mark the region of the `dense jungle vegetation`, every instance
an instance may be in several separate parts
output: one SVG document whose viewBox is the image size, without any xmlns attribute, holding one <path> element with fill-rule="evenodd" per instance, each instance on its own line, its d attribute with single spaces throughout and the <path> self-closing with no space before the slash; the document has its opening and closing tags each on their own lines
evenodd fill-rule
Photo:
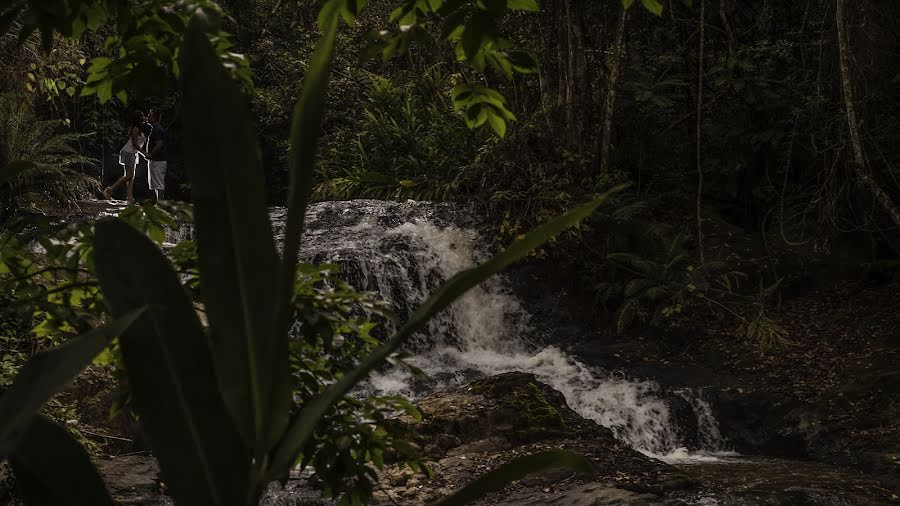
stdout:
<svg viewBox="0 0 900 506">
<path fill-rule="evenodd" d="M 644 9 L 626 10 L 617 2 L 560 1 L 542 3 L 539 12 L 512 11 L 503 22 L 504 63 L 488 63 L 485 74 L 459 60 L 439 21 L 428 21 L 407 34 L 408 52 L 382 61 L 374 54 L 389 56 L 376 34 L 392 27 L 390 2 L 370 2 L 353 27 L 340 31 L 313 197 L 321 200 L 357 198 L 447 200 L 473 204 L 495 227 L 499 244 L 619 181 L 634 183 L 615 216 L 570 239 L 580 245 L 556 250 L 588 279 L 599 300 L 624 317 L 617 322 L 626 327 L 633 317 L 655 321 L 659 310 L 686 305 L 672 285 L 709 285 L 722 273 L 747 270 L 727 235 L 734 229 L 747 236 L 755 257 L 799 256 L 806 259 L 828 258 L 835 249 L 882 270 L 897 251 L 897 109 L 896 4 L 877 0 L 837 11 L 836 2 L 648 2 L 662 15 Z M 36 159 L 50 162 L 57 174 L 33 173 L 23 188 L 7 186 L 4 207 L 7 215 L 49 187 L 48 198 L 61 202 L 82 182 L 71 170 L 98 179 L 104 161 L 119 150 L 123 118 L 131 108 L 162 108 L 173 144 L 181 144 L 181 104 L 170 68 L 114 85 L 133 94 L 127 105 L 91 82 L 90 66 L 110 55 L 110 28 L 101 27 L 75 41 L 61 38 L 47 54 L 37 36 L 20 43 L 13 31 L 4 36 L 3 82 L 5 115 L 3 160 Z M 224 2 L 223 26 L 241 59 L 262 158 L 269 204 L 280 205 L 287 201 L 289 112 L 317 38 L 315 2 Z M 460 120 L 451 90 L 461 83 L 492 86 L 506 99 L 503 114 L 515 120 L 491 121 L 474 130 Z M 669 272 L 648 273 L 684 253 L 713 262 L 714 277 L 668 279 Z M 179 149 L 172 149 L 169 197 L 188 201 L 190 184 Z M 748 281 L 754 294 L 792 273 L 755 265 Z M 628 280 L 655 277 L 658 290 L 625 289 Z M 110 101 L 102 104 L 82 91 L 86 89 Z M 469 126 L 487 121 L 488 116 L 468 118 Z"/>
<path fill-rule="evenodd" d="M 41 456 L 53 444 L 69 463 L 100 450 L 90 435 L 47 422 L 79 418 L 70 396 L 52 396 L 89 364 L 96 381 L 119 384 L 112 414 L 144 422 L 161 461 L 185 477 L 169 491 L 186 504 L 254 504 L 269 482 L 284 479 L 295 461 L 315 468 L 327 493 L 351 505 L 366 502 L 373 494 L 373 464 L 401 461 L 416 471 L 430 472 L 390 415 L 422 416 L 408 400 L 390 397 L 353 398 L 346 393 L 382 361 L 409 368 L 395 352 L 420 324 L 471 286 L 523 256 L 558 271 L 558 282 L 574 293 L 597 334 L 682 336 L 707 327 L 753 357 L 773 356 L 797 344 L 793 326 L 781 309 L 784 298 L 851 279 L 896 284 L 900 263 L 900 4 L 892 0 L 266 0 L 41 0 L 0 0 L 0 255 L 0 391 L 16 392 L 16 376 L 37 381 L 23 365 L 35 356 L 57 368 L 29 399 L 23 394 L 0 396 L 0 412 L 16 422 L 0 427 L 0 456 L 11 456 L 27 500 L 44 505 L 75 491 L 109 502 L 89 463 L 41 496 L 45 480 L 62 469 Z M 453 201 L 480 218 L 499 256 L 449 283 L 394 336 L 380 341 L 364 313 L 386 315 L 379 300 L 340 281 L 333 266 L 294 265 L 308 201 L 359 199 Z M 80 201 L 103 198 L 100 190 L 118 177 L 128 115 L 135 110 L 161 110 L 169 147 L 165 203 L 143 194 L 114 221 L 78 221 Z M 168 363 L 164 333 L 181 334 L 187 328 L 199 338 L 172 365 L 173 384 L 148 380 L 154 368 L 140 356 Z M 506 481 L 536 469 L 564 465 L 583 471 L 591 466 L 576 455 L 558 452 L 504 469 Z M 290 208 L 283 261 L 266 220 L 266 205 Z M 160 253 L 167 226 L 195 220 L 199 236 Z M 234 445 L 204 446 L 203 437 L 167 428 L 171 419 L 218 429 L 205 436 Z M 197 386 L 186 413 L 160 392 L 180 388 L 182 375 Z M 169 329 L 147 330 L 158 308 L 174 312 Z M 125 276 L 117 257 L 151 264 L 147 272 Z M 480 482 L 447 502 L 470 500 L 490 487 Z M 302 322 L 301 339 L 288 339 L 293 321 Z M 222 367 L 237 371 L 234 380 L 222 381 Z M 332 347 L 338 333 L 350 344 Z"/>
</svg>

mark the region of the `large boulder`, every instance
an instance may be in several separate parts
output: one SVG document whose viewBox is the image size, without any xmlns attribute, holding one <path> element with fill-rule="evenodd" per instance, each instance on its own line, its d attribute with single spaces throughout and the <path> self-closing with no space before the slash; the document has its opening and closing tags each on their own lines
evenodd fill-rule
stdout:
<svg viewBox="0 0 900 506">
<path fill-rule="evenodd" d="M 677 469 L 632 450 L 616 440 L 610 430 L 580 416 L 567 405 L 561 393 L 535 379 L 533 375 L 515 372 L 477 380 L 457 388 L 432 394 L 417 402 L 424 419 L 419 423 L 406 419 L 415 440 L 423 449 L 434 475 L 429 478 L 399 466 L 389 466 L 383 470 L 373 504 L 426 504 L 443 496 L 517 457 L 553 449 L 568 449 L 582 454 L 594 464 L 597 473 L 589 476 L 561 470 L 529 476 L 483 498 L 480 504 L 495 504 L 515 497 L 515 502 L 505 504 L 656 504 L 668 491 L 690 487 L 691 482 Z"/>
</svg>

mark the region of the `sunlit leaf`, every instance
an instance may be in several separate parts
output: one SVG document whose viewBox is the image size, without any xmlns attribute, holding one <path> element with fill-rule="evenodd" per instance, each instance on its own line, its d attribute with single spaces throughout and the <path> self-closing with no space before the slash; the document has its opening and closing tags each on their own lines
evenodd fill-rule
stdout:
<svg viewBox="0 0 900 506">
<path fill-rule="evenodd" d="M 507 7 L 512 10 L 519 10 L 526 11 L 535 12 L 539 11 L 539 6 L 537 0 L 507 0 Z"/>
<path fill-rule="evenodd" d="M 663 10 L 663 4 L 658 0 L 640 0 L 645 8 L 652 13 L 658 16 L 662 14 Z"/>
</svg>

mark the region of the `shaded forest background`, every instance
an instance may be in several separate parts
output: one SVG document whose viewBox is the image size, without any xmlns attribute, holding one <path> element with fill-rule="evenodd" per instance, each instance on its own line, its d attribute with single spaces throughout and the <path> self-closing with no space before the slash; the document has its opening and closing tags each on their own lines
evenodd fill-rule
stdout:
<svg viewBox="0 0 900 506">
<path fill-rule="evenodd" d="M 600 319 L 622 332 L 635 325 L 666 326 L 677 322 L 690 306 L 738 320 L 747 335 L 775 344 L 783 333 L 767 311 L 783 289 L 822 275 L 892 277 L 900 244 L 890 210 L 900 200 L 898 114 L 900 5 L 890 0 L 864 0 L 845 7 L 839 24 L 835 0 L 789 1 L 748 0 L 668 1 L 659 18 L 642 9 L 623 10 L 619 1 L 551 0 L 542 3 L 540 13 L 512 13 L 503 23 L 510 41 L 538 57 L 540 72 L 509 80 L 500 74 L 476 74 L 458 62 L 436 26 L 404 55 L 385 62 L 360 59 L 372 32 L 388 28 L 389 2 L 371 1 L 355 28 L 341 32 L 314 195 L 321 200 L 357 198 L 447 200 L 474 206 L 491 226 L 498 245 L 620 181 L 633 184 L 615 209 L 540 254 L 566 263 L 565 272 L 608 311 Z M 109 162 L 124 141 L 124 116 L 133 108 L 161 108 L 171 137 L 168 197 L 188 201 L 190 185 L 180 159 L 180 103 L 174 79 L 160 86 L 167 92 L 109 106 L 79 95 L 87 77 L 86 62 L 105 53 L 102 29 L 75 44 L 61 39 L 47 55 L 33 39 L 19 45 L 14 33 L 3 36 L 0 104 L 6 117 L 0 159 L 42 159 L 57 168 L 40 171 L 4 191 L 4 214 L 20 212 L 37 200 L 72 201 L 117 165 Z M 254 2 L 223 1 L 236 52 L 247 54 L 254 77 L 251 99 L 272 206 L 286 200 L 289 117 L 316 40 L 317 2 L 258 0 Z M 502 138 L 488 128 L 470 130 L 454 111 L 449 89 L 461 82 L 480 82 L 501 90 L 517 118 Z M 849 122 L 837 26 L 846 26 L 844 47 L 856 119 Z"/>
</svg>

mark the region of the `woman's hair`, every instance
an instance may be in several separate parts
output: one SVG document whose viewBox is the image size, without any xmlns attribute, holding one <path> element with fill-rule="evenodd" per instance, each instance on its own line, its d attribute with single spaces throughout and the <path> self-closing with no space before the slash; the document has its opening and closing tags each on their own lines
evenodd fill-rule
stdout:
<svg viewBox="0 0 900 506">
<path fill-rule="evenodd" d="M 143 113 L 139 110 L 135 110 L 130 114 L 129 121 L 129 127 L 136 127 L 140 128 L 143 122 Z"/>
</svg>

